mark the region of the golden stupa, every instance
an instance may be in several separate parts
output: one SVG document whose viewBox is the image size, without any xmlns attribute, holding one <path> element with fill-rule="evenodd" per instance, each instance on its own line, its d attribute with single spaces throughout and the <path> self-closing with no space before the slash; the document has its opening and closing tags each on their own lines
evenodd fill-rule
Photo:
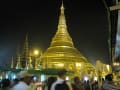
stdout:
<svg viewBox="0 0 120 90">
<path fill-rule="evenodd" d="M 57 31 L 55 35 L 52 39 L 52 41 L 49 48 L 43 53 L 42 57 L 43 69 L 53 68 L 56 69 L 66 68 L 67 70 L 74 71 L 78 74 L 79 72 L 80 74 L 80 71 L 85 73 L 86 72 L 90 69 L 91 70 L 95 69 L 94 68 L 87 60 L 74 46 L 72 39 L 69 34 L 67 30 L 66 20 L 65 18 L 64 11 L 64 7 L 62 2 L 61 8 L 61 12 L 59 17 L 59 21 Z M 86 71 L 82 71 L 84 68 Z"/>
</svg>

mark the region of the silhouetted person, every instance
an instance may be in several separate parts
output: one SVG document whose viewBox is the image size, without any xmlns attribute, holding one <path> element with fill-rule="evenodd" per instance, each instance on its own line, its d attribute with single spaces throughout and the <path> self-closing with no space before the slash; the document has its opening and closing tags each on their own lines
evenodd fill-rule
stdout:
<svg viewBox="0 0 120 90">
<path fill-rule="evenodd" d="M 3 79 L 2 82 L 2 90 L 9 90 L 10 82 L 10 80 L 8 79 Z"/>
<path fill-rule="evenodd" d="M 26 71 L 20 71 L 18 74 L 18 78 L 21 80 L 14 86 L 13 87 L 11 90 L 32 90 L 29 85 L 30 85 L 31 81 L 32 81 L 33 75 L 30 74 Z"/>
<path fill-rule="evenodd" d="M 85 90 L 91 90 L 90 83 L 90 81 L 88 80 L 86 81 L 84 81 L 84 86 Z"/>
<path fill-rule="evenodd" d="M 10 88 L 11 88 L 16 85 L 19 81 L 19 79 L 15 78 L 17 79 L 14 79 L 11 83 Z"/>
<path fill-rule="evenodd" d="M 57 77 L 54 77 L 52 76 L 48 78 L 47 82 L 48 90 L 50 90 L 50 89 L 52 85 L 57 79 Z"/>
<path fill-rule="evenodd" d="M 74 77 L 73 81 L 74 79 L 74 83 L 72 83 L 72 86 L 73 90 L 85 90 L 84 87 L 84 86 L 80 80 L 79 77 L 75 76 L 77 77 Z"/>
<path fill-rule="evenodd" d="M 50 90 L 58 90 L 58 87 L 60 87 L 60 88 L 64 87 L 63 89 L 60 90 L 68 90 L 68 88 L 67 87 L 69 87 L 69 90 L 71 90 L 72 89 L 72 87 L 70 87 L 70 84 L 69 84 L 66 82 L 66 73 L 68 72 L 65 69 L 63 69 L 59 71 L 57 80 L 52 85 Z M 61 85 L 66 83 L 66 85 L 61 86 Z M 65 86 L 66 86 L 66 89 L 65 89 Z M 61 87 L 60 86 L 61 86 Z"/>
<path fill-rule="evenodd" d="M 105 81 L 104 81 L 102 86 L 102 90 L 120 90 L 120 86 L 114 84 L 113 79 L 113 75 L 111 74 L 109 74 L 105 76 Z"/>
<path fill-rule="evenodd" d="M 70 90 L 69 87 L 65 81 L 62 83 L 58 84 L 55 86 L 55 90 Z"/>
<path fill-rule="evenodd" d="M 98 83 L 98 81 L 94 81 L 91 85 L 91 90 L 99 90 Z"/>
</svg>

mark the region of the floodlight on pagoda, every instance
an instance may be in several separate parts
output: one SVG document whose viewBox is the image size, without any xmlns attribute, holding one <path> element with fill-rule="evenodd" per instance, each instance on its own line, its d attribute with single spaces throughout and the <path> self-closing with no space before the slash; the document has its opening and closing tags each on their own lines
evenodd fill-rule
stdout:
<svg viewBox="0 0 120 90">
<path fill-rule="evenodd" d="M 108 65 L 106 65 L 108 71 L 110 71 L 110 66 Z"/>
<path fill-rule="evenodd" d="M 94 81 L 98 81 L 98 77 L 94 77 Z"/>
<path fill-rule="evenodd" d="M 76 63 L 76 67 L 81 67 L 81 63 Z"/>
<path fill-rule="evenodd" d="M 89 80 L 87 76 L 85 76 L 84 79 L 86 82 Z"/>
<path fill-rule="evenodd" d="M 61 63 L 57 64 L 54 64 L 59 67 L 63 67 L 65 65 Z"/>
<path fill-rule="evenodd" d="M 119 66 L 120 64 L 119 62 L 114 62 L 113 65 L 115 66 Z"/>
</svg>

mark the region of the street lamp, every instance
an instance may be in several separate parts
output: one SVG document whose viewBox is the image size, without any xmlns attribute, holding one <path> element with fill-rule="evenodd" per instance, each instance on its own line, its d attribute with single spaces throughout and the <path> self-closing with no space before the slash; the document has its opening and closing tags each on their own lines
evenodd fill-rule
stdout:
<svg viewBox="0 0 120 90">
<path fill-rule="evenodd" d="M 34 49 L 33 54 L 35 61 L 35 66 L 34 64 L 35 69 L 41 69 L 41 59 L 42 51 L 39 49 Z"/>
<path fill-rule="evenodd" d="M 33 53 L 34 53 L 35 56 L 38 56 L 39 54 L 39 50 L 35 49 Z"/>
</svg>

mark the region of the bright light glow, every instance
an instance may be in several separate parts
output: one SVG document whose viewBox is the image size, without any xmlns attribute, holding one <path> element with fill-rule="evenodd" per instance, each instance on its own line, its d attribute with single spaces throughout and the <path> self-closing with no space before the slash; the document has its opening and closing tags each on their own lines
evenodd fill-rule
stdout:
<svg viewBox="0 0 120 90">
<path fill-rule="evenodd" d="M 0 76 L 0 80 L 2 80 L 2 76 Z"/>
<path fill-rule="evenodd" d="M 8 74 L 6 74 L 5 78 L 8 79 Z"/>
<path fill-rule="evenodd" d="M 76 67 L 81 67 L 81 63 L 76 63 Z"/>
<path fill-rule="evenodd" d="M 114 61 L 113 65 L 115 66 L 116 64 Z"/>
<path fill-rule="evenodd" d="M 33 77 L 33 80 L 36 81 L 37 79 L 37 77 Z"/>
<path fill-rule="evenodd" d="M 65 65 L 63 64 L 54 64 L 59 67 L 63 67 Z"/>
<path fill-rule="evenodd" d="M 12 79 L 16 79 L 16 75 L 13 75 Z"/>
<path fill-rule="evenodd" d="M 108 65 L 106 65 L 108 71 L 110 71 L 110 66 Z"/>
<path fill-rule="evenodd" d="M 85 76 L 84 79 L 86 81 L 88 81 L 88 77 Z"/>
<path fill-rule="evenodd" d="M 120 65 L 119 63 L 118 63 L 115 64 L 118 66 Z"/>
<path fill-rule="evenodd" d="M 96 77 L 94 77 L 94 81 L 97 81 L 99 79 Z"/>
<path fill-rule="evenodd" d="M 39 54 L 39 50 L 35 49 L 37 50 L 34 50 L 34 55 L 38 55 Z"/>
<path fill-rule="evenodd" d="M 41 82 L 44 81 L 45 81 L 45 75 L 41 75 Z"/>
<path fill-rule="evenodd" d="M 120 63 L 116 62 L 114 62 L 113 65 L 115 66 L 119 66 L 120 64 Z"/>
<path fill-rule="evenodd" d="M 69 80 L 69 77 L 67 75 L 66 80 Z"/>
</svg>

